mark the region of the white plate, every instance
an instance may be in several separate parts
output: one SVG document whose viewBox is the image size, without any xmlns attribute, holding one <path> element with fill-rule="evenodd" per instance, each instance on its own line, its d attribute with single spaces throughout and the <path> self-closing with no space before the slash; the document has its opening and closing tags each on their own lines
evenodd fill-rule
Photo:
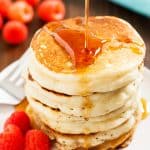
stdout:
<svg viewBox="0 0 150 150">
<path fill-rule="evenodd" d="M 132 142 L 129 147 L 128 147 L 124 150 L 150 150 L 150 139 L 149 141 L 150 137 L 150 117 L 140 123 L 138 127 L 138 129 L 137 129 Z M 149 70 L 145 68 L 144 73 L 144 81 L 142 85 L 142 96 L 147 99 L 150 103 L 150 70 Z M 6 105 L 0 105 L 0 131 L 2 131 L 4 121 L 7 119 L 10 114 L 14 111 L 14 107 Z"/>
</svg>

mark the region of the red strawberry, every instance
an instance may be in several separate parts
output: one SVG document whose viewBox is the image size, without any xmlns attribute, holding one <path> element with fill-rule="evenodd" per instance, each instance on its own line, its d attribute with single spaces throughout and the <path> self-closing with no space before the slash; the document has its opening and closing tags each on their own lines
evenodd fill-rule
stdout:
<svg viewBox="0 0 150 150">
<path fill-rule="evenodd" d="M 4 128 L 8 128 L 6 127 L 10 124 L 13 124 L 17 126 L 21 129 L 22 133 L 24 134 L 31 128 L 30 121 L 30 120 L 26 113 L 22 111 L 17 111 L 15 112 L 7 119 L 5 123 Z"/>
<path fill-rule="evenodd" d="M 23 150 L 24 148 L 24 139 L 22 134 L 20 130 L 17 126 L 13 125 L 8 125 L 5 129 L 3 133 L 0 133 L 0 150 Z"/>
<path fill-rule="evenodd" d="M 43 131 L 37 130 L 31 130 L 27 132 L 25 140 L 25 150 L 50 150 L 50 141 L 47 135 L 42 132 Z"/>
</svg>

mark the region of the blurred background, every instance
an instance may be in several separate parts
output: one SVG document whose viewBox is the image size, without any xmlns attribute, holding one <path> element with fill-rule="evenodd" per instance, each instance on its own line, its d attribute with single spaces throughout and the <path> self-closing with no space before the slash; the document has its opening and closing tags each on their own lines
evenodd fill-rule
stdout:
<svg viewBox="0 0 150 150">
<path fill-rule="evenodd" d="M 145 62 L 146 66 L 150 69 L 150 0 L 91 0 L 90 3 L 90 14 L 91 16 L 100 15 L 107 15 L 116 16 L 122 18 L 126 20 L 134 26 L 136 30 L 140 33 L 144 40 L 146 44 L 147 48 L 147 52 Z M 28 35 L 27 39 L 23 42 L 19 44 L 16 45 L 8 44 L 7 40 L 4 40 L 4 37 L 2 37 L 3 32 L 4 28 L 5 24 L 0 31 L 0 70 L 1 70 L 9 64 L 20 57 L 23 53 L 28 47 L 32 38 L 32 37 L 36 30 L 42 26 L 45 22 L 40 19 L 37 8 L 38 8 L 38 6 L 34 6 L 33 8 L 34 12 L 34 16 L 31 22 L 26 24 L 28 28 Z M 62 0 L 65 5 L 66 11 L 65 19 L 66 18 L 78 16 L 84 16 L 84 0 Z M 7 23 L 7 19 L 4 19 L 3 24 Z M 40 6 L 40 3 L 36 4 Z M 55 0 L 58 1 L 62 1 L 60 0 Z"/>
</svg>

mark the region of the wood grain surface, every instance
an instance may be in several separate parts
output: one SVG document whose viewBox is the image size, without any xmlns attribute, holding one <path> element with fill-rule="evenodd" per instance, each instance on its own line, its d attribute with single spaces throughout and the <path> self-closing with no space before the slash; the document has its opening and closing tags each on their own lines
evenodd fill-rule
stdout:
<svg viewBox="0 0 150 150">
<path fill-rule="evenodd" d="M 143 38 L 146 44 L 147 48 L 147 52 L 145 60 L 145 64 L 149 69 L 150 67 L 150 19 L 143 16 L 137 14 L 128 10 L 118 6 L 106 0 L 91 0 L 91 6 L 90 4 L 91 10 L 90 8 L 90 13 L 92 16 L 99 15 L 108 15 L 117 16 L 126 20 L 131 23 L 140 34 Z M 44 23 L 40 21 L 36 15 L 33 21 L 28 25 L 29 29 L 29 36 L 28 40 L 21 44 L 17 46 L 8 45 L 2 38 L 0 32 L 0 70 L 1 70 L 9 64 L 20 57 L 23 53 L 28 47 L 32 38 L 33 35 L 37 29 L 41 27 Z M 83 16 L 84 14 L 84 0 L 64 0 L 64 1 L 66 5 L 66 18 L 71 17 L 79 16 Z"/>
</svg>

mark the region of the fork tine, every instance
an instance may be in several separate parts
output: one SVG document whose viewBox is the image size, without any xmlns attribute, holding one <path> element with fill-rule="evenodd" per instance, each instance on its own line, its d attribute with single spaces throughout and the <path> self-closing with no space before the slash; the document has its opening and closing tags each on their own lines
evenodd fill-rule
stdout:
<svg viewBox="0 0 150 150">
<path fill-rule="evenodd" d="M 2 71 L 0 74 L 0 80 L 4 80 L 5 79 L 12 74 L 13 71 L 16 70 L 17 66 L 18 68 L 19 62 L 20 61 L 17 61 L 15 62 L 3 70 Z M 7 71 L 6 72 L 6 70 L 7 70 Z"/>
<path fill-rule="evenodd" d="M 24 91 L 23 87 L 24 81 L 22 77 L 21 79 L 21 73 L 24 68 L 25 68 L 27 63 L 28 63 L 27 59 L 30 53 L 30 50 L 27 50 L 22 56 L 19 60 L 12 64 L 4 70 L 1 72 L 0 77 L 0 87 L 2 88 L 8 93 L 17 99 L 18 99 L 18 104 L 19 102 L 22 98 L 24 98 L 25 94 L 24 96 Z"/>
<path fill-rule="evenodd" d="M 21 67 L 17 69 L 16 69 L 14 73 L 10 76 L 9 81 L 11 82 L 15 82 L 17 80 L 21 73 L 22 69 Z"/>
<path fill-rule="evenodd" d="M 24 79 L 23 78 L 19 78 L 19 79 L 16 83 L 17 88 L 18 87 L 23 86 L 24 82 Z"/>
<path fill-rule="evenodd" d="M 27 61 L 19 65 L 19 68 L 16 69 L 14 73 L 10 76 L 9 81 L 12 82 L 17 82 L 18 79 L 21 75 L 23 71 L 23 69 L 25 69 L 27 65 L 28 62 Z"/>
<path fill-rule="evenodd" d="M 8 94 L 4 89 L 0 88 L 0 96 L 1 94 L 0 104 L 2 104 L 15 105 L 17 104 L 21 101 L 17 101 L 19 100 L 14 97 Z"/>
<path fill-rule="evenodd" d="M 11 77 L 9 78 L 10 82 L 14 82 L 18 79 L 21 74 L 22 71 L 25 67 L 28 62 L 27 60 L 29 55 L 29 50 L 27 50 L 22 56 L 19 60 L 19 66 L 15 71 Z"/>
<path fill-rule="evenodd" d="M 24 96 L 24 91 L 23 87 L 19 87 L 19 88 L 9 81 L 7 80 L 3 80 L 5 81 L 1 82 L 1 87 L 5 90 L 10 94 L 17 98 L 17 99 L 21 100 Z"/>
<path fill-rule="evenodd" d="M 19 60 L 21 64 L 22 63 L 28 58 L 28 57 L 30 53 L 30 49 L 28 49 L 20 58 Z"/>
</svg>

